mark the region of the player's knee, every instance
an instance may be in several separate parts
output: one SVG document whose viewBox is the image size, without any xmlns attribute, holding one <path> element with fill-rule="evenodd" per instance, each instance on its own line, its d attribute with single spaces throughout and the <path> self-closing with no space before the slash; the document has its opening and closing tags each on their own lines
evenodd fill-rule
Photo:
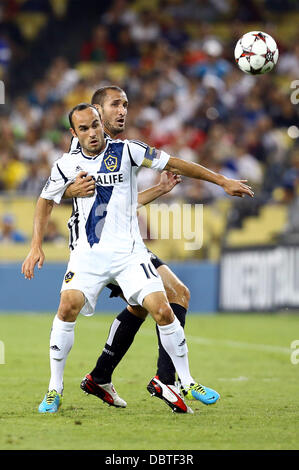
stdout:
<svg viewBox="0 0 299 470">
<path fill-rule="evenodd" d="M 71 305 L 63 303 L 59 308 L 57 314 L 58 318 L 62 321 L 67 322 L 73 322 L 75 321 L 77 317 L 79 312 L 78 311 L 73 305 Z"/>
<path fill-rule="evenodd" d="M 174 320 L 174 315 L 172 310 L 169 304 L 165 302 L 166 303 L 163 302 L 158 306 L 154 317 L 156 322 L 159 326 L 163 326 L 172 323 Z"/>
<path fill-rule="evenodd" d="M 57 314 L 58 318 L 62 321 L 72 322 L 75 321 L 82 307 L 82 304 L 74 297 L 70 295 L 64 295 L 61 299 Z"/>
<path fill-rule="evenodd" d="M 190 300 L 190 292 L 188 288 L 182 283 L 177 283 L 173 288 L 167 289 L 166 290 L 167 297 L 169 302 L 171 303 L 175 303 L 180 305 L 187 309 L 188 309 Z"/>
<path fill-rule="evenodd" d="M 180 290 L 180 296 L 181 302 L 179 302 L 180 304 L 181 305 L 187 309 L 189 308 L 190 296 L 191 296 L 190 291 L 184 284 L 182 284 Z"/>
</svg>

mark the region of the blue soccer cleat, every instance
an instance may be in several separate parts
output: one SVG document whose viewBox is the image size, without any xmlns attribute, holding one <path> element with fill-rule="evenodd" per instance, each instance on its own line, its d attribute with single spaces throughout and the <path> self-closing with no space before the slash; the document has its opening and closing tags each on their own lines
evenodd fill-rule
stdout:
<svg viewBox="0 0 299 470">
<path fill-rule="evenodd" d="M 214 390 L 197 383 L 193 383 L 195 384 L 190 384 L 190 386 L 185 388 L 181 388 L 181 391 L 183 395 L 186 399 L 192 400 L 196 400 L 200 401 L 204 404 L 208 405 L 216 403 L 219 399 L 220 398 L 220 394 Z"/>
<path fill-rule="evenodd" d="M 57 393 L 56 390 L 52 390 L 47 392 L 43 400 L 40 404 L 38 410 L 41 413 L 56 413 L 61 405 L 62 401 L 62 395 Z"/>
</svg>

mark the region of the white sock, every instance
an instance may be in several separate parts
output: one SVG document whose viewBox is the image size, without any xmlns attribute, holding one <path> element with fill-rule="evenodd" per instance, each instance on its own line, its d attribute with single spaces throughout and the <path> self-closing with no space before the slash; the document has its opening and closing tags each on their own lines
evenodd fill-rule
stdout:
<svg viewBox="0 0 299 470">
<path fill-rule="evenodd" d="M 158 326 L 159 329 L 161 342 L 164 348 L 169 355 L 179 376 L 182 383 L 183 387 L 189 386 L 190 384 L 195 382 L 191 375 L 189 370 L 188 351 L 184 331 L 178 319 L 175 316 L 175 320 L 171 324 L 164 326 Z"/>
<path fill-rule="evenodd" d="M 63 377 L 66 360 L 74 342 L 74 330 L 76 322 L 65 322 L 60 320 L 56 315 L 54 319 L 50 337 L 50 362 L 51 376 L 49 384 L 49 391 L 55 389 L 58 393 L 62 393 L 63 389 Z"/>
</svg>

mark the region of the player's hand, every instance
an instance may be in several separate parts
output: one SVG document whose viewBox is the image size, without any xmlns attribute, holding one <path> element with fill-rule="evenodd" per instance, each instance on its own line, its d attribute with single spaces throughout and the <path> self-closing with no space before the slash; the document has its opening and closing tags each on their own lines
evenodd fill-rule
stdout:
<svg viewBox="0 0 299 470">
<path fill-rule="evenodd" d="M 160 179 L 159 186 L 163 194 L 165 194 L 169 192 L 178 184 L 182 181 L 181 176 L 173 173 L 169 171 L 162 171 Z"/>
<path fill-rule="evenodd" d="M 24 274 L 25 279 L 32 279 L 34 276 L 34 269 L 36 265 L 37 264 L 38 264 L 38 268 L 41 269 L 43 265 L 45 257 L 43 250 L 39 247 L 35 248 L 31 248 L 31 249 L 25 260 L 22 265 L 22 274 Z"/>
<path fill-rule="evenodd" d="M 254 197 L 254 193 L 251 188 L 251 187 L 246 184 L 248 180 L 238 180 L 227 178 L 225 176 L 224 182 L 222 186 L 226 193 L 232 196 L 243 197 L 246 195 L 251 196 L 249 197 Z"/>
<path fill-rule="evenodd" d="M 88 175 L 87 172 L 82 171 L 81 170 L 76 177 L 75 181 L 71 184 L 69 186 L 66 191 L 65 190 L 64 196 L 69 198 L 72 197 L 90 197 L 94 195 L 95 189 L 95 182 L 92 176 Z"/>
</svg>

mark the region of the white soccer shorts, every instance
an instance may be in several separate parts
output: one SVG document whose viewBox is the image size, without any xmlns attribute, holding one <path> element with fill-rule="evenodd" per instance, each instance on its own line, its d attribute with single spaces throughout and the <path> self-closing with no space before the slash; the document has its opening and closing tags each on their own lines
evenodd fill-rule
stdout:
<svg viewBox="0 0 299 470">
<path fill-rule="evenodd" d="M 66 273 L 62 285 L 61 292 L 68 290 L 79 290 L 84 294 L 86 301 L 81 313 L 86 316 L 93 315 L 99 294 L 108 283 L 114 283 L 119 285 L 123 292 L 125 298 L 130 305 L 142 305 L 144 299 L 148 294 L 156 292 L 165 291 L 161 278 L 151 261 L 151 256 L 146 249 L 141 249 L 137 252 L 129 255 L 127 254 L 117 255 L 112 252 L 101 253 L 94 249 L 76 251 L 75 249 L 71 254 Z"/>
</svg>

